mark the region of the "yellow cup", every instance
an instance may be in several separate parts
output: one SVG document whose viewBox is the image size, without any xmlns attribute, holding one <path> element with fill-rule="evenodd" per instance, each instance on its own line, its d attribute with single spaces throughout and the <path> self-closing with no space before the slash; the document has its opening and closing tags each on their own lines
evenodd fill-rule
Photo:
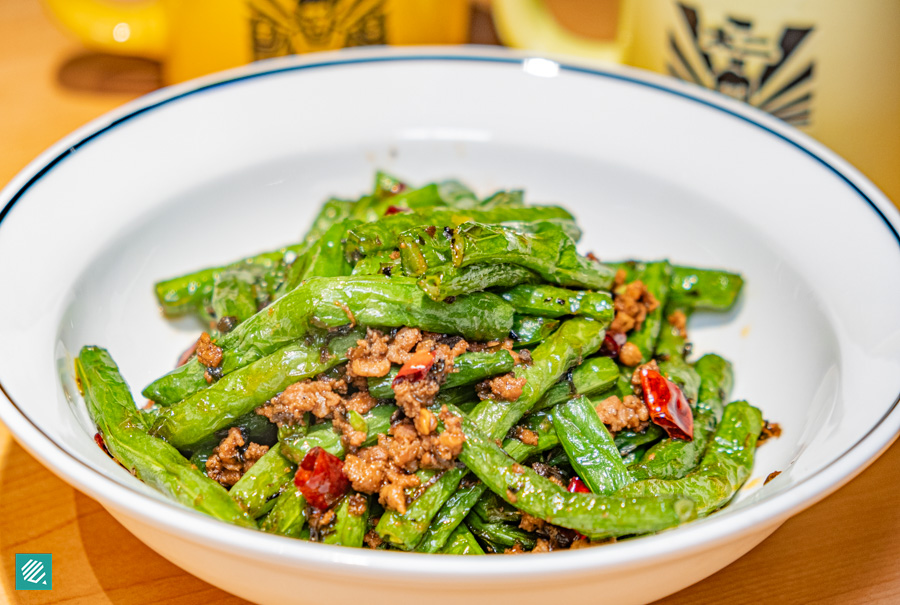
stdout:
<svg viewBox="0 0 900 605">
<path fill-rule="evenodd" d="M 501 39 L 508 45 L 541 51 L 571 54 L 641 67 L 714 89 L 767 111 L 822 141 L 866 173 L 895 203 L 900 204 L 900 80 L 895 74 L 900 54 L 900 1 L 896 0 L 620 0 L 617 39 L 607 42 L 575 36 L 556 23 L 544 0 L 493 0 L 494 19 Z"/>
<path fill-rule="evenodd" d="M 89 47 L 106 52 L 147 57 L 164 61 L 164 78 L 171 83 L 266 58 L 353 46 L 385 44 L 452 44 L 466 42 L 469 23 L 469 0 L 71 0 L 43 0 L 62 27 L 77 35 Z"/>
</svg>

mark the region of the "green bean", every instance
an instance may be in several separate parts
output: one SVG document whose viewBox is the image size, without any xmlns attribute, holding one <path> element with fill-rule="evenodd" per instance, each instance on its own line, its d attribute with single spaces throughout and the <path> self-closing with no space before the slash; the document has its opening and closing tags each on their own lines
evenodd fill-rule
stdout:
<svg viewBox="0 0 900 605">
<path fill-rule="evenodd" d="M 202 390 L 177 404 L 161 409 L 153 427 L 153 431 L 177 447 L 186 448 L 198 443 L 217 430 L 230 426 L 239 418 L 251 412 L 295 382 L 311 378 L 345 361 L 348 349 L 354 345 L 363 332 L 359 329 L 346 334 L 334 336 L 327 335 L 313 344 L 299 343 L 290 345 L 241 369 L 226 375 L 208 388 Z"/>
<path fill-rule="evenodd" d="M 536 543 L 536 537 L 531 533 L 505 523 L 490 523 L 483 520 L 476 514 L 470 513 L 465 520 L 465 524 L 474 535 L 484 541 L 500 547 L 513 547 L 519 544 L 527 550 L 533 549 Z"/>
<path fill-rule="evenodd" d="M 370 498 L 364 496 L 365 508 L 361 515 L 352 502 L 354 498 L 361 498 L 354 492 L 345 496 L 335 507 L 335 519 L 333 523 L 320 537 L 322 543 L 355 547 L 362 547 L 364 537 L 366 533 L 370 507 L 369 502 Z"/>
<path fill-rule="evenodd" d="M 503 437 L 540 399 L 547 390 L 566 372 L 581 359 L 597 351 L 602 343 L 605 333 L 605 324 L 583 318 L 574 318 L 563 322 L 555 332 L 532 352 L 532 364 L 528 366 L 519 365 L 514 368 L 515 377 L 526 379 L 521 396 L 514 402 L 498 402 L 488 399 L 481 402 L 470 414 L 473 421 L 493 438 L 498 439 Z"/>
<path fill-rule="evenodd" d="M 491 288 L 505 288 L 523 284 L 530 284 L 539 282 L 540 278 L 537 274 L 527 268 L 512 264 L 490 264 L 484 263 L 458 268 L 446 264 L 419 278 L 418 283 L 422 289 L 432 300 L 440 301 L 467 293 L 485 290 Z"/>
<path fill-rule="evenodd" d="M 471 420 L 463 418 L 462 422 L 466 440 L 459 459 L 493 491 L 522 511 L 551 523 L 581 532 L 592 539 L 596 539 L 657 531 L 689 521 L 696 517 L 695 506 L 691 500 L 677 496 L 659 497 L 618 497 L 568 492 L 551 481 L 540 476 L 531 469 L 514 462 Z"/>
<path fill-rule="evenodd" d="M 89 411 L 108 450 L 118 462 L 140 479 L 183 505 L 222 520 L 246 527 L 256 528 L 256 524 L 231 498 L 226 490 L 183 457 L 172 445 L 147 434 L 143 421 L 129 390 L 116 365 L 106 350 L 89 346 L 83 348 L 75 362 L 76 376 Z"/>
<path fill-rule="evenodd" d="M 498 402 L 488 399 L 478 404 L 469 415 L 473 421 L 494 439 L 501 439 L 540 398 L 548 388 L 578 360 L 596 351 L 602 343 L 605 333 L 602 324 L 588 319 L 575 318 L 562 323 L 559 329 L 548 339 L 532 352 L 532 366 L 517 366 L 514 370 L 515 376 L 527 379 L 521 395 L 515 402 Z M 447 498 L 422 514 L 423 518 L 433 518 Z M 414 542 L 411 537 L 407 542 Z"/>
<path fill-rule="evenodd" d="M 417 189 L 407 189 L 391 197 L 380 200 L 375 199 L 371 205 L 366 208 L 366 212 L 354 214 L 354 218 L 367 222 L 375 221 L 383 217 L 390 208 L 409 210 L 430 210 L 437 206 L 446 206 L 440 197 L 436 184 L 433 183 Z"/>
<path fill-rule="evenodd" d="M 221 338 L 216 344 L 224 350 L 220 371 L 226 375 L 302 338 L 312 327 L 335 328 L 351 324 L 389 327 L 416 326 L 424 330 L 442 333 L 459 334 L 470 340 L 490 340 L 506 337 L 512 325 L 513 309 L 496 295 L 484 292 L 457 297 L 453 303 L 434 302 L 421 291 L 412 279 L 380 276 L 350 276 L 310 279 Z M 142 392 L 146 397 L 163 404 L 179 401 L 206 387 L 203 365 L 194 359 L 155 381 Z"/>
<path fill-rule="evenodd" d="M 308 431 L 302 426 L 286 426 L 279 429 L 279 441 L 281 453 L 288 459 L 299 466 L 308 452 L 316 447 L 320 447 L 327 452 L 340 458 L 344 457 L 345 451 L 339 434 L 329 424 L 319 424 L 312 427 Z"/>
<path fill-rule="evenodd" d="M 553 407 L 553 421 L 560 441 L 574 470 L 594 494 L 610 494 L 633 481 L 628 470 L 622 462 L 621 456 L 612 437 L 587 398 L 581 396 Z"/>
<path fill-rule="evenodd" d="M 521 462 L 538 453 L 543 452 L 559 445 L 560 441 L 553 423 L 553 417 L 548 411 L 541 411 L 526 415 L 517 426 L 532 432 L 538 438 L 538 443 L 531 445 L 525 443 L 518 439 L 506 439 L 503 443 L 503 449 L 514 459 Z"/>
<path fill-rule="evenodd" d="M 449 540 L 456 529 L 463 526 L 462 521 L 484 493 L 485 487 L 480 481 L 475 483 L 461 486 L 449 496 L 436 513 L 415 549 L 416 552 L 425 553 L 432 553 L 439 552 Z"/>
<path fill-rule="evenodd" d="M 636 480 L 651 479 L 678 479 L 685 476 L 699 464 L 721 417 L 724 403 L 730 392 L 733 381 L 731 364 L 717 355 L 711 354 L 702 357 L 694 366 L 700 380 L 699 396 L 694 407 L 693 422 L 693 439 L 689 441 L 677 439 L 666 439 L 653 446 L 641 462 L 629 468 Z"/>
<path fill-rule="evenodd" d="M 266 287 L 273 291 L 279 282 L 285 265 L 302 253 L 304 247 L 301 243 L 273 251 L 251 256 L 227 265 L 205 269 L 184 275 L 157 282 L 154 287 L 157 299 L 166 316 L 175 317 L 195 312 L 200 309 L 204 309 L 210 305 L 215 281 L 219 274 L 229 269 L 247 269 L 265 276 Z"/>
<path fill-rule="evenodd" d="M 348 218 L 365 222 L 375 220 L 378 216 L 375 207 L 382 202 L 373 195 L 363 195 L 358 199 L 351 212 Z"/>
<path fill-rule="evenodd" d="M 674 266 L 672 272 L 670 301 L 673 307 L 686 308 L 694 310 L 726 311 L 733 305 L 743 285 L 743 280 L 740 275 L 723 271 L 680 266 Z"/>
<path fill-rule="evenodd" d="M 467 221 L 476 221 L 488 224 L 510 222 L 523 223 L 558 219 L 560 225 L 570 224 L 575 231 L 574 219 L 568 211 L 556 206 L 533 206 L 524 208 L 514 207 L 497 207 L 485 210 L 440 208 L 393 214 L 355 228 L 349 232 L 345 246 L 345 252 L 350 260 L 356 260 L 356 257 L 369 255 L 381 251 L 398 248 L 400 233 L 412 228 L 422 226 L 435 226 L 439 231 L 445 227 L 454 228 Z"/>
<path fill-rule="evenodd" d="M 638 432 L 624 430 L 617 433 L 614 437 L 614 441 L 618 449 L 620 454 L 623 458 L 642 447 L 651 445 L 662 439 L 665 435 L 664 429 L 655 424 L 650 424 L 644 431 Z"/>
<path fill-rule="evenodd" d="M 524 191 L 520 190 L 502 190 L 496 192 L 482 201 L 478 203 L 478 208 L 485 210 L 500 207 L 512 207 L 519 208 L 524 206 Z"/>
<path fill-rule="evenodd" d="M 464 525 L 459 525 L 451 533 L 445 545 L 439 552 L 443 554 L 458 555 L 484 555 L 484 551 L 470 530 Z"/>
<path fill-rule="evenodd" d="M 696 370 L 689 364 L 680 359 L 673 358 L 668 361 L 659 363 L 660 372 L 669 379 L 676 383 L 682 391 L 689 402 L 693 404 L 697 401 L 700 385 L 700 377 Z"/>
<path fill-rule="evenodd" d="M 552 467 L 562 467 L 570 465 L 567 454 L 562 446 L 554 448 L 547 452 L 543 459 L 543 463 Z"/>
<path fill-rule="evenodd" d="M 603 322 L 607 325 L 611 322 L 614 314 L 613 301 L 609 293 L 605 292 L 575 291 L 548 285 L 519 285 L 502 293 L 502 297 L 514 307 L 516 313 L 556 318 L 566 315 L 579 315 Z"/>
<path fill-rule="evenodd" d="M 236 502 L 253 518 L 258 518 L 267 512 L 274 504 L 273 498 L 283 491 L 285 487 L 291 483 L 297 467 L 281 454 L 280 448 L 277 444 L 268 450 L 229 490 L 229 495 Z"/>
<path fill-rule="evenodd" d="M 247 442 L 255 442 L 261 445 L 267 445 L 274 444 L 277 440 L 277 426 L 269 421 L 266 417 L 258 415 L 254 410 L 236 419 L 232 424 L 213 433 L 195 445 L 184 449 L 182 453 L 191 453 L 192 462 L 194 455 L 201 451 L 210 453 L 228 434 L 230 428 L 234 427 L 239 428 L 243 436 Z M 152 427 L 160 415 L 158 411 L 150 417 L 144 411 L 145 424 Z M 205 456 L 202 460 L 205 464 Z"/>
<path fill-rule="evenodd" d="M 451 303 L 437 303 L 422 295 L 414 281 L 399 277 L 391 278 L 380 276 L 362 276 L 327 279 L 314 279 L 307 282 L 313 295 L 311 323 L 328 327 L 337 327 L 348 324 L 348 320 L 340 305 L 347 306 L 359 325 L 392 327 L 415 326 L 427 331 L 460 335 L 470 340 L 491 340 L 505 337 L 512 324 L 512 309 L 497 296 L 489 293 L 475 293 L 458 297 Z"/>
<path fill-rule="evenodd" d="M 506 522 L 519 523 L 523 514 L 517 509 L 492 492 L 488 490 L 478 501 L 472 509 L 472 514 L 478 515 L 483 521 L 490 523 L 502 523 Z"/>
<path fill-rule="evenodd" d="M 475 407 L 479 401 L 475 387 L 472 385 L 468 385 L 449 389 L 443 388 L 440 390 L 435 399 L 435 404 L 432 408 L 432 411 L 440 411 L 441 406 L 445 404 L 458 406 L 466 413 Z"/>
<path fill-rule="evenodd" d="M 303 257 L 307 248 L 323 236 L 332 225 L 349 217 L 355 203 L 351 201 L 332 199 L 323 205 L 302 243 L 288 246 L 279 250 L 258 254 L 224 266 L 211 268 L 159 282 L 155 286 L 157 298 L 165 314 L 171 317 L 179 316 L 206 308 L 210 305 L 215 281 L 218 275 L 227 269 L 245 269 L 255 272 L 258 287 L 273 298 L 278 298 L 294 286 L 285 287 L 282 282 L 293 281 L 285 276 L 286 269 L 288 274 L 301 272 L 305 265 Z"/>
<path fill-rule="evenodd" d="M 297 283 L 313 277 L 333 277 L 350 275 L 352 267 L 347 261 L 343 254 L 343 246 L 342 241 L 349 229 L 361 223 L 352 219 L 346 219 L 332 225 L 312 246 L 307 254 L 306 266 Z"/>
<path fill-rule="evenodd" d="M 699 359 L 694 366 L 701 379 L 698 399 L 695 408 L 700 411 L 708 411 L 713 414 L 717 422 L 721 419 L 724 402 L 730 395 L 733 385 L 733 373 L 732 364 L 723 358 L 715 354 L 707 354 Z"/>
<path fill-rule="evenodd" d="M 453 529 L 457 527 L 484 493 L 487 486 L 480 483 L 459 488 L 438 510 L 416 549 L 417 552 L 437 552 L 445 543 Z M 533 455 L 558 445 L 559 441 L 551 416 L 544 411 L 527 416 L 520 425 L 536 434 L 538 441 L 537 445 L 528 445 L 517 439 L 506 439 L 503 444 L 504 450 L 519 463 Z"/>
<path fill-rule="evenodd" d="M 353 201 L 332 198 L 323 204 L 319 212 L 305 236 L 304 235 L 303 244 L 311 245 L 318 241 L 332 226 L 351 217 L 357 203 Z"/>
<path fill-rule="evenodd" d="M 658 361 L 666 361 L 672 359 L 684 359 L 685 355 L 687 342 L 685 336 L 680 329 L 667 320 L 674 313 L 678 311 L 684 314 L 687 321 L 691 313 L 690 309 L 681 308 L 668 304 L 664 313 L 667 319 L 663 322 L 659 337 L 656 344 L 655 357 Z"/>
<path fill-rule="evenodd" d="M 382 252 L 361 258 L 355 265 L 350 275 L 385 275 L 389 277 L 397 271 L 396 275 L 401 275 L 401 265 L 399 257 L 393 259 L 390 252 Z"/>
<path fill-rule="evenodd" d="M 552 407 L 567 400 L 576 395 L 596 396 L 613 388 L 617 382 L 620 372 L 616 363 L 609 357 L 596 356 L 585 360 L 571 371 L 571 375 L 564 378 L 552 386 L 534 406 L 532 410 L 540 410 Z"/>
<path fill-rule="evenodd" d="M 336 225 L 342 222 L 347 221 L 364 207 L 366 203 L 366 198 L 362 198 L 357 202 L 332 198 L 324 204 L 303 240 L 304 248 L 297 254 L 297 258 L 285 268 L 284 276 L 272 297 L 275 301 L 297 287 L 304 278 L 310 275 L 309 266 L 312 261 L 313 252 L 321 239 Z"/>
<path fill-rule="evenodd" d="M 431 210 L 446 207 L 461 209 L 469 209 L 478 205 L 478 200 L 474 193 L 458 181 L 450 180 L 429 184 L 417 189 L 405 189 L 394 195 L 379 200 L 365 217 L 366 221 L 374 221 L 384 216 L 389 207 L 416 210 Z"/>
<path fill-rule="evenodd" d="M 205 443 L 201 446 L 197 446 L 191 454 L 189 459 L 190 463 L 200 469 L 205 469 L 206 463 L 209 458 L 212 454 L 219 442 L 218 441 L 214 443 Z"/>
<path fill-rule="evenodd" d="M 390 198 L 408 186 L 400 179 L 383 171 L 378 170 L 375 176 L 375 182 L 373 190 L 373 195 L 378 201 Z"/>
<path fill-rule="evenodd" d="M 375 530 L 383 540 L 402 550 L 413 550 L 421 540 L 429 526 L 434 516 L 443 504 L 453 495 L 467 470 L 459 468 L 453 468 L 444 472 L 430 486 L 408 505 L 406 512 L 402 514 L 389 509 L 380 519 Z"/>
<path fill-rule="evenodd" d="M 260 520 L 260 529 L 265 532 L 296 538 L 301 538 L 306 520 L 306 500 L 297 487 L 291 481 L 286 488 L 275 500 L 275 504 L 266 516 Z"/>
<path fill-rule="evenodd" d="M 564 286 L 599 289 L 607 289 L 611 286 L 614 274 L 612 268 L 588 259 L 578 254 L 573 240 L 556 224 L 545 222 L 533 223 L 529 232 L 524 232 L 500 225 L 489 225 L 468 221 L 453 230 L 446 229 L 439 232 L 433 226 L 413 228 L 402 233 L 399 239 L 402 263 L 406 275 L 419 276 L 433 288 L 441 288 L 443 281 L 451 280 L 464 267 L 483 264 L 511 264 L 530 269 L 546 281 Z"/>
<path fill-rule="evenodd" d="M 211 300 L 212 313 L 215 318 L 233 317 L 237 323 L 243 321 L 257 312 L 256 278 L 251 271 L 244 268 L 227 268 L 219 273 L 215 279 Z"/>
<path fill-rule="evenodd" d="M 622 462 L 625 466 L 630 468 L 631 465 L 641 462 L 649 446 L 647 445 L 644 445 L 637 447 L 622 457 Z"/>
<path fill-rule="evenodd" d="M 681 479 L 648 479 L 635 482 L 618 491 L 616 495 L 627 498 L 661 497 L 675 494 L 690 498 L 696 503 L 698 515 L 704 516 L 716 510 L 728 502 L 751 474 L 756 443 L 762 427 L 762 417 L 760 411 L 743 400 L 726 405 L 722 420 L 698 468 Z"/>
<path fill-rule="evenodd" d="M 300 464 L 307 453 L 315 447 L 320 447 L 329 453 L 340 458 L 345 457 L 345 449 L 341 442 L 340 435 L 328 424 L 320 424 L 311 428 L 308 432 L 302 427 L 283 427 L 279 431 L 279 439 L 281 446 L 281 453 L 296 464 Z M 378 434 L 387 434 L 390 427 L 390 419 L 397 410 L 396 405 L 384 404 L 375 407 L 362 416 L 367 426 L 367 438 L 360 447 L 370 446 L 377 443 Z"/>
<path fill-rule="evenodd" d="M 440 197 L 446 205 L 453 208 L 466 210 L 470 208 L 489 209 L 485 202 L 480 202 L 474 192 L 468 187 L 459 181 L 451 179 L 437 183 Z M 500 204 L 494 205 L 511 205 L 513 204 Z"/>
<path fill-rule="evenodd" d="M 442 386 L 442 390 L 472 384 L 491 376 L 508 372 L 514 368 L 514 361 L 512 355 L 507 351 L 502 349 L 498 351 L 472 352 L 462 354 L 454 359 L 452 372 L 448 373 Z M 374 397 L 381 399 L 394 399 L 392 384 L 394 378 L 400 369 L 394 366 L 386 376 L 368 378 L 368 385 L 369 393 Z"/>
<path fill-rule="evenodd" d="M 514 316 L 512 329 L 510 331 L 510 336 L 514 342 L 514 348 L 520 348 L 538 344 L 548 337 L 559 325 L 559 320 L 547 318 L 516 314 Z"/>
</svg>

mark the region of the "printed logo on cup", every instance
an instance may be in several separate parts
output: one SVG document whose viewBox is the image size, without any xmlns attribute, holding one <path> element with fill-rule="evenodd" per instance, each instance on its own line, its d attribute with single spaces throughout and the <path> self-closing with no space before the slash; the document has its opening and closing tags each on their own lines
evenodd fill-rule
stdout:
<svg viewBox="0 0 900 605">
<path fill-rule="evenodd" d="M 675 77 L 711 88 L 764 110 L 794 126 L 806 126 L 811 123 L 812 113 L 814 61 L 806 59 L 796 60 L 796 51 L 810 38 L 814 28 L 782 24 L 773 29 L 761 27 L 752 19 L 726 14 L 723 19 L 710 18 L 694 5 L 678 3 L 678 12 L 682 18 L 680 23 L 687 35 L 680 38 L 690 40 L 689 45 L 679 44 L 679 38 L 673 32 L 669 33 L 670 54 L 667 69 Z"/>
<path fill-rule="evenodd" d="M 46 553 L 39 554 L 15 554 L 16 572 L 15 590 L 52 590 L 52 554 Z"/>
<path fill-rule="evenodd" d="M 251 16 L 250 21 L 254 60 L 312 51 L 345 47 L 384 44 L 388 42 L 386 26 L 385 0 L 298 0 L 291 8 L 276 0 L 251 0 L 248 4 Z"/>
</svg>

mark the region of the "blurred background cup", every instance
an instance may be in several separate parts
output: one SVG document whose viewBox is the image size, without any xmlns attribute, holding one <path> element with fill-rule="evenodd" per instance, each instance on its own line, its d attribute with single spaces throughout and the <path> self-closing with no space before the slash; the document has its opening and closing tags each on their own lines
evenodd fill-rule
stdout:
<svg viewBox="0 0 900 605">
<path fill-rule="evenodd" d="M 492 0 L 494 21 L 501 41 L 507 45 L 539 51 L 577 55 L 644 68 L 713 89 L 764 110 L 824 142 L 870 177 L 894 202 L 900 204 L 900 52 L 900 0 L 619 0 L 616 37 L 611 40 L 597 40 L 575 34 L 556 21 L 552 7 L 543 0 Z M 573 13 L 572 0 L 566 10 Z"/>
<path fill-rule="evenodd" d="M 144 57 L 162 61 L 166 83 L 173 83 L 266 58 L 353 46 L 389 44 L 453 44 L 466 42 L 469 29 L 469 0 L 44 0 L 45 5 L 61 26 L 76 35 L 90 48 L 104 52 Z"/>
</svg>

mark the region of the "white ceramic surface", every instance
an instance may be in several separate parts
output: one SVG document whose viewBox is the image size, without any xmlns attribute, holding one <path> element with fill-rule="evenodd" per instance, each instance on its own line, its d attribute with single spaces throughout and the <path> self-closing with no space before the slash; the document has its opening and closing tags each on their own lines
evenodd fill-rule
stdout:
<svg viewBox="0 0 900 605">
<path fill-rule="evenodd" d="M 790 516 L 828 494 L 857 474 L 892 442 L 900 426 L 900 244 L 898 212 L 871 184 L 832 153 L 768 116 L 704 90 L 631 70 L 594 70 L 496 50 L 452 48 L 345 52 L 272 61 L 153 93 L 84 127 L 36 159 L 0 195 L 0 416 L 27 449 L 62 478 L 99 501 L 148 545 L 194 574 L 243 597 L 262 602 L 348 602 L 359 597 L 396 603 L 431 602 L 495 602 L 498 595 L 528 599 L 603 595 L 616 604 L 652 600 L 700 580 L 750 549 Z M 743 272 L 748 282 L 739 305 L 725 316 L 697 315 L 691 330 L 697 353 L 715 350 L 735 362 L 735 397 L 748 399 L 785 428 L 783 436 L 760 450 L 753 476 L 731 507 L 709 518 L 662 534 L 591 549 L 525 557 L 431 557 L 309 544 L 228 526 L 166 501 L 104 456 L 92 441 L 93 428 L 72 382 L 71 358 L 84 343 L 108 347 L 135 391 L 166 370 L 196 335 L 196 324 L 166 322 L 158 313 L 150 287 L 155 280 L 297 240 L 320 202 L 329 195 L 357 196 L 368 188 L 377 167 L 417 182 L 458 176 L 485 194 L 499 187 L 525 187 L 530 201 L 556 201 L 573 210 L 584 229 L 583 247 L 605 258 L 643 257 L 730 268 Z M 777 469 L 783 473 L 763 487 L 763 479 Z"/>
</svg>

